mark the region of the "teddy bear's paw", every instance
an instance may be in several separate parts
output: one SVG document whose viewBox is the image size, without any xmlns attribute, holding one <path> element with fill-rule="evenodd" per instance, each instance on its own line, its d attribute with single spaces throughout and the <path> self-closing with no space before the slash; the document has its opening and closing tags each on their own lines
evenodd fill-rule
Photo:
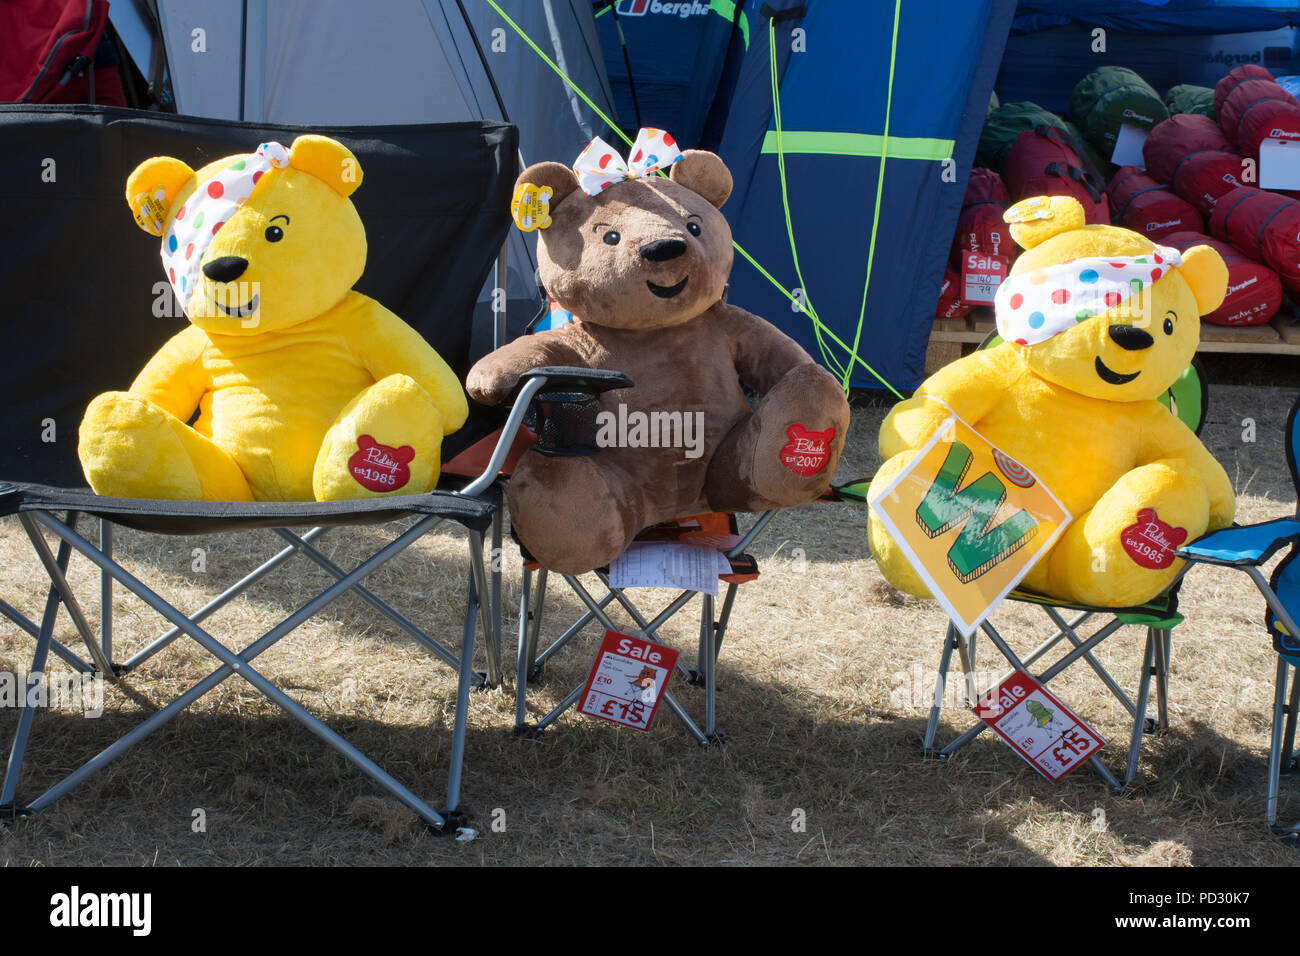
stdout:
<svg viewBox="0 0 1300 956">
<path fill-rule="evenodd" d="M 170 413 L 147 400 L 124 392 L 112 392 L 99 395 L 89 406 L 81 426 L 78 452 L 88 481 L 95 492 L 104 496 L 180 500 L 249 500 L 251 496 L 244 475 L 228 454 Z"/>
<path fill-rule="evenodd" d="M 1086 515 L 1080 516 L 1066 530 L 1051 555 L 1051 591 L 1085 603 L 1103 606 L 1133 606 L 1152 599 L 1172 583 L 1182 566 L 1174 553 L 1179 546 L 1204 534 L 1209 522 L 1209 497 L 1205 485 L 1189 461 L 1163 460 L 1131 470 L 1106 492 Z"/>
<path fill-rule="evenodd" d="M 408 375 L 392 374 L 362 391 L 346 406 L 327 433 L 318 454 L 313 473 L 313 491 L 317 501 L 356 499 L 395 494 L 421 494 L 433 488 L 440 473 L 440 455 L 444 418 L 426 391 Z"/>
</svg>

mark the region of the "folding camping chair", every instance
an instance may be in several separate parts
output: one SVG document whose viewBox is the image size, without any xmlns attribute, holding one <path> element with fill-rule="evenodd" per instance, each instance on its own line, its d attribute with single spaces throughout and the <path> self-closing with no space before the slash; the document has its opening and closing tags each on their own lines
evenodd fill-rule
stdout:
<svg viewBox="0 0 1300 956">
<path fill-rule="evenodd" d="M 1265 622 L 1278 654 L 1272 719 L 1265 815 L 1268 826 L 1292 846 L 1300 846 L 1300 822 L 1288 827 L 1277 824 L 1281 774 L 1300 770 L 1300 752 L 1295 751 L 1297 718 L 1300 713 L 1300 629 L 1295 622 L 1300 616 L 1300 562 L 1296 561 L 1300 539 L 1300 510 L 1296 515 L 1244 526 L 1236 526 L 1215 532 L 1179 549 L 1177 554 L 1189 562 L 1242 570 L 1250 577 L 1266 601 Z M 1300 442 L 1300 399 L 1290 409 L 1284 433 L 1287 463 L 1294 486 L 1300 496 L 1300 473 L 1296 457 Z M 1288 544 L 1290 549 L 1269 578 L 1265 578 L 1261 566 Z"/>
<path fill-rule="evenodd" d="M 485 466 L 470 482 L 453 477 L 454 463 L 446 464 L 440 488 L 425 494 L 347 502 L 245 503 L 127 500 L 26 479 L 43 468 L 57 479 L 79 474 L 76 460 L 12 440 L 0 490 L 0 516 L 16 516 L 51 584 L 41 613 L 33 617 L 0 599 L 0 615 L 35 640 L 27 685 L 40 682 L 53 652 L 76 672 L 118 683 L 183 635 L 217 659 L 218 667 L 129 732 L 37 796 L 19 800 L 18 789 L 37 708 L 22 705 L 0 791 L 0 811 L 13 818 L 44 809 L 230 677 L 236 674 L 326 742 L 437 831 L 472 837 L 460 797 L 470 687 L 499 685 L 501 675 L 499 570 L 488 572 L 483 557 L 484 534 L 499 548 L 502 530 L 501 490 L 496 481 L 530 398 L 547 380 L 531 382 L 497 438 L 490 434 L 501 418 L 482 410 L 444 444 L 444 454 L 491 447 Z M 436 182 L 429 174 L 441 161 L 454 164 L 454 192 L 436 199 L 420 198 L 387 223 L 380 212 L 368 223 L 388 253 L 366 274 L 372 288 L 388 289 L 400 315 L 405 291 L 408 320 L 434 338 L 452 367 L 466 368 L 475 299 L 504 239 L 517 133 L 509 124 L 465 123 L 368 131 L 325 130 L 348 143 L 372 176 L 357 198 L 385 208 L 381 169 L 400 181 Z M 326 606 L 351 592 L 458 673 L 445 809 L 436 811 L 253 667 L 256 658 Z M 134 235 L 87 256 L 79 244 L 97 228 L 135 230 L 119 199 L 125 168 L 151 153 L 226 155 L 296 130 L 101 109 L 60 111 L 0 108 L 0 155 L 71 155 L 80 161 L 73 197 L 77 221 L 102 207 L 84 199 L 102 199 L 104 222 L 44 232 L 55 239 L 37 252 L 85 263 L 80 284 L 125 290 L 121 308 L 150 307 L 129 292 L 152 290 L 158 263 Z M 217 534 L 253 528 L 271 528 L 285 546 L 198 610 L 186 614 L 114 559 L 113 532 L 118 525 L 160 534 Z M 365 586 L 366 577 L 448 520 L 467 531 L 469 565 L 462 642 L 455 652 Z M 204 627 L 204 620 L 296 556 L 304 556 L 335 579 L 324 590 L 238 651 Z M 114 656 L 113 585 L 117 583 L 163 617 L 170 629 L 124 661 Z M 320 549 L 320 539 L 332 526 L 377 524 L 401 518 L 413 523 L 350 571 L 340 567 Z M 99 570 L 101 611 L 99 629 L 93 628 L 66 574 L 74 550 Z M 72 394 L 50 399 L 64 408 L 64 434 L 74 434 L 87 400 L 113 382 L 86 364 Z M 55 299 L 41 318 L 60 346 L 75 340 L 86 310 L 73 299 Z M 17 216 L 59 202 L 58 190 L 32 176 L 34 185 L 6 193 Z M 60 609 L 65 610 L 89 657 L 85 660 L 55 635 Z M 38 382 L 60 367 L 35 341 L 30 340 L 32 373 Z M 7 300 L 21 299 L 24 265 L 13 262 L 3 276 Z M 485 642 L 487 671 L 474 670 L 475 629 Z M 86 516 L 98 522 L 98 542 L 91 542 L 78 527 Z M 144 348 L 157 345 L 157 320 L 147 320 Z M 139 367 L 127 341 L 117 364 Z M 129 321 L 109 331 L 120 338 L 129 335 Z M 27 384 L 19 378 L 9 383 L 17 391 Z M 33 294 L 50 293 L 45 287 L 29 286 Z M 78 294 L 66 284 L 58 296 Z"/>
<path fill-rule="evenodd" d="M 710 545 L 725 556 L 732 569 L 718 577 L 727 587 L 719 609 L 714 595 L 684 589 L 655 615 L 647 616 L 630 599 L 625 588 L 611 586 L 609 567 L 594 571 L 606 592 L 597 599 L 575 575 L 563 574 L 562 579 L 588 609 L 545 648 L 538 651 L 549 571 L 525 553 L 521 588 L 516 669 L 516 734 L 535 738 L 580 700 L 585 684 L 580 684 L 535 724 L 528 723 L 526 701 L 529 682 L 539 683 L 545 663 L 593 621 L 612 631 L 624 631 L 606 612 L 611 603 L 617 603 L 634 623 L 633 634 L 651 641 L 661 641 L 657 631 L 698 595 L 701 600 L 699 634 L 695 668 L 687 668 L 678 660 L 674 673 L 690 686 L 703 688 L 705 697 L 703 727 L 698 724 L 672 692 L 664 690 L 662 700 L 700 747 L 726 741 L 726 733 L 716 725 L 716 674 L 718 658 L 740 584 L 757 579 L 759 572 L 757 563 L 744 549 L 761 533 L 775 512 L 761 513 L 743 536 L 739 534 L 735 514 L 711 514 L 694 516 L 644 530 L 633 542 L 687 540 L 696 535 L 721 544 Z"/>
<path fill-rule="evenodd" d="M 1013 670 L 1029 672 L 1043 685 L 1083 659 L 1132 719 L 1127 760 L 1121 780 L 1094 754 L 1088 761 L 1110 787 L 1118 791 L 1130 785 L 1137 773 L 1143 736 L 1168 730 L 1167 696 L 1172 629 L 1184 619 L 1178 611 L 1178 594 L 1186 567 L 1163 593 L 1138 607 L 1105 607 L 1066 603 L 1024 590 L 1013 591 L 1006 599 L 1041 608 L 1053 629 L 1029 654 L 1020 657 L 989 619 L 967 639 L 950 622 L 941 653 L 935 692 L 924 735 L 924 753 L 929 758 L 946 759 L 962 749 L 988 727 L 981 720 L 943 747 L 936 747 L 936 737 L 953 651 L 958 653 L 964 677 L 963 700 L 972 707 L 982 695 L 976 685 L 977 638 L 981 630 Z M 1131 697 L 1093 654 L 1098 645 L 1128 625 L 1146 628 L 1146 641 L 1135 699 Z M 1162 402 L 1194 432 L 1199 433 L 1208 407 L 1207 385 L 1199 361 L 1194 360 L 1176 383 L 1162 396 Z M 1069 651 L 1035 674 L 1030 669 L 1063 641 L 1069 641 Z M 1153 678 L 1155 683 L 1157 716 L 1153 719 L 1146 717 Z M 1002 342 L 994 332 L 979 346 L 986 349 Z M 1101 623 L 1085 637 L 1079 630 L 1100 617 Z"/>
</svg>

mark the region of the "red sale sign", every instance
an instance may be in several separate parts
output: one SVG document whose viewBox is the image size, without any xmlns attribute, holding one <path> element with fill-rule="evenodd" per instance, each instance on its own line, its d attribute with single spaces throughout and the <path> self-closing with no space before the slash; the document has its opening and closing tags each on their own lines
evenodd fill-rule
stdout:
<svg viewBox="0 0 1300 956">
<path fill-rule="evenodd" d="M 988 725 L 1028 762 L 1051 780 L 1058 780 L 1088 760 L 1105 742 L 1055 697 L 1026 672 L 1018 671 L 982 697 L 973 708 L 975 714 Z"/>
<path fill-rule="evenodd" d="M 649 729 L 679 654 L 677 650 L 614 631 L 607 631 L 580 699 L 578 710 L 585 714 L 644 731 Z"/>
<path fill-rule="evenodd" d="M 976 252 L 969 252 L 964 255 L 962 262 L 962 300 L 969 305 L 992 305 L 998 288 L 1008 273 L 1008 258 L 1004 256 L 983 254 Z"/>
</svg>

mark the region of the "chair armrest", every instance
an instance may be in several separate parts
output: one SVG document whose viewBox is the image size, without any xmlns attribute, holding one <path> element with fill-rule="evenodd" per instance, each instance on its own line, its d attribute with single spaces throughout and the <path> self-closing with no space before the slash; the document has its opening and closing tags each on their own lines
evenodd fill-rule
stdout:
<svg viewBox="0 0 1300 956">
<path fill-rule="evenodd" d="M 566 395 L 579 393 L 577 397 L 584 401 L 608 390 L 633 386 L 632 381 L 620 372 L 572 367 L 538 367 L 523 374 L 509 403 L 512 407 L 492 455 L 482 473 L 457 493 L 468 496 L 478 496 L 494 483 L 503 465 L 527 414 L 536 402 L 545 401 L 553 405 L 566 405 Z"/>
<path fill-rule="evenodd" d="M 544 377 L 549 391 L 575 391 L 594 396 L 613 389 L 632 387 L 634 383 L 624 374 L 616 371 L 575 367 L 539 367 L 526 372 L 520 376 L 518 388 L 525 386 L 529 381 L 538 377 Z"/>
<path fill-rule="evenodd" d="M 1267 560 L 1283 546 L 1300 536 L 1300 516 L 1273 520 L 1251 525 L 1229 527 L 1202 537 L 1176 550 L 1177 556 L 1188 561 L 1226 566 L 1257 566 Z"/>
</svg>

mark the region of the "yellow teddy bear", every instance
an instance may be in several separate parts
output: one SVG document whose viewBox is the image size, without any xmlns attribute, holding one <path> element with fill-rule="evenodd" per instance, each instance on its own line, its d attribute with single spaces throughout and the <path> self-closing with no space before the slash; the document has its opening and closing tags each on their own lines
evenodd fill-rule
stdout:
<svg viewBox="0 0 1300 956">
<path fill-rule="evenodd" d="M 191 324 L 162 347 L 126 392 L 105 392 L 90 402 L 80 429 L 79 455 L 88 482 L 98 494 L 124 497 L 223 500 L 330 500 L 426 492 L 438 481 L 441 441 L 467 420 L 467 399 L 454 373 L 416 331 L 373 299 L 350 290 L 364 270 L 367 250 L 365 231 L 350 197 L 362 180 L 360 165 L 345 145 L 320 135 L 303 135 L 289 147 L 265 142 L 253 153 L 222 158 L 195 172 L 178 158 L 154 157 L 140 164 L 127 180 L 126 197 L 140 227 L 160 238 L 166 275 Z"/>
<path fill-rule="evenodd" d="M 1171 548 L 1231 523 L 1236 505 L 1232 483 L 1193 432 L 1156 400 L 1174 383 L 1192 359 L 1199 342 L 1199 316 L 1217 309 L 1226 292 L 1227 268 L 1215 250 L 1199 245 L 1180 254 L 1126 229 L 1101 225 L 1086 226 L 1082 206 L 1070 197 L 1036 197 L 1014 205 L 1005 213 L 1013 238 L 1025 249 L 995 296 L 997 328 L 1005 343 L 960 359 L 931 376 L 911 398 L 896 405 L 882 425 L 878 445 L 885 462 L 874 482 L 889 483 L 953 411 L 994 445 L 1035 473 L 1074 517 L 1054 546 L 1030 570 L 1021 587 L 1066 601 L 1102 606 L 1135 606 L 1154 597 L 1170 584 L 1180 568 Z M 869 518 L 869 543 L 884 576 L 896 587 L 921 597 L 930 595 L 874 513 Z M 1152 537 L 1168 546 L 1150 548 Z M 1134 526 L 1159 533 L 1137 534 Z"/>
</svg>

